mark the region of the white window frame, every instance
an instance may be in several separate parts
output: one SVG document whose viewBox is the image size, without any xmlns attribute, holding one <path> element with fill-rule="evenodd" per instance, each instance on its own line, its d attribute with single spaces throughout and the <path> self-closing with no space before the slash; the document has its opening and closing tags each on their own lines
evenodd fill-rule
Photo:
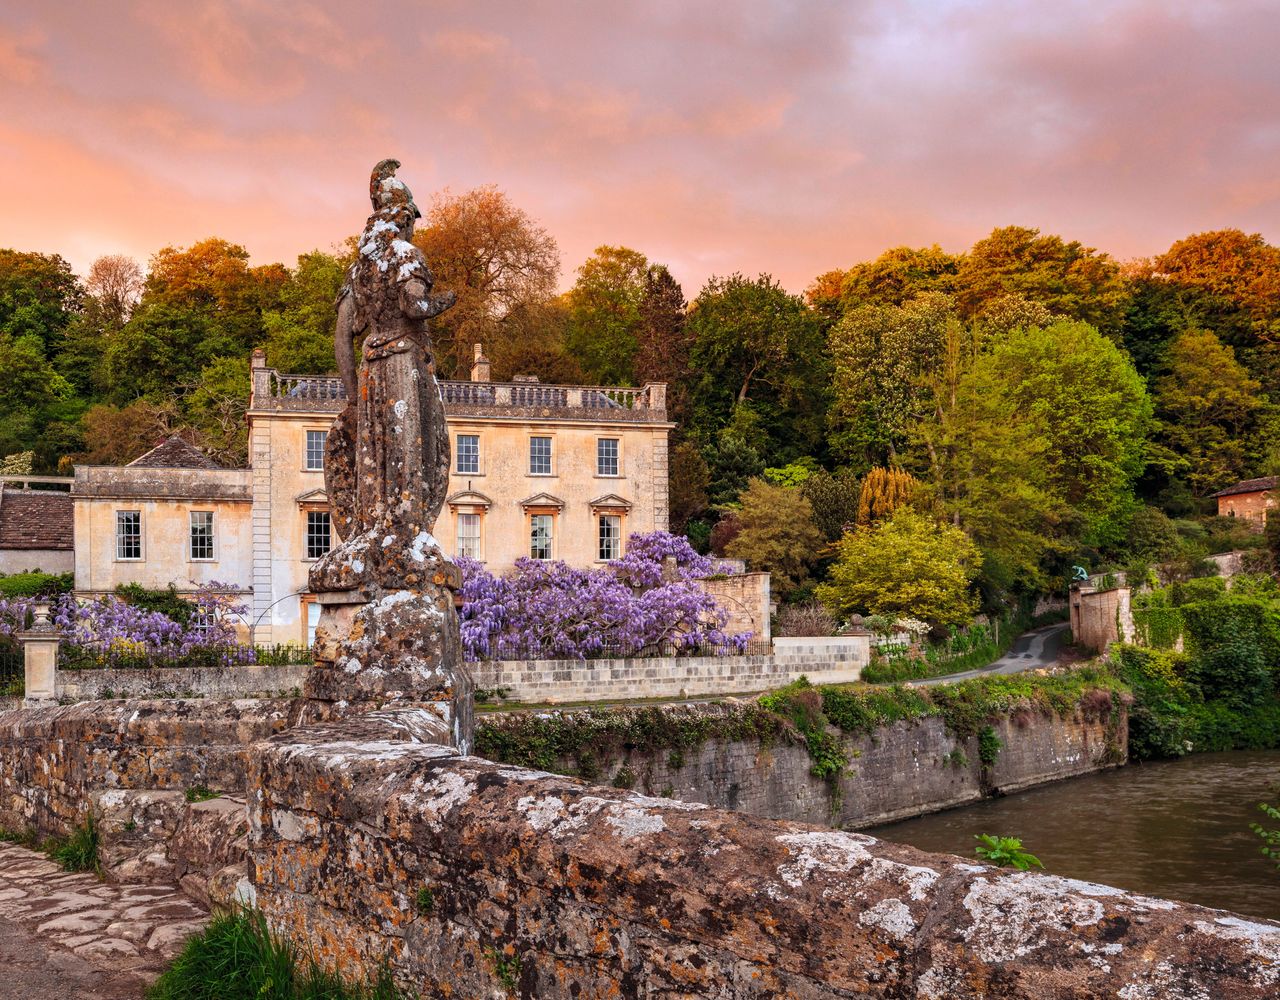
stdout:
<svg viewBox="0 0 1280 1000">
<path fill-rule="evenodd" d="M 622 538 L 623 518 L 621 514 L 609 513 L 602 513 L 597 515 L 597 561 L 605 562 L 622 558 Z M 606 520 L 614 523 L 615 529 L 610 541 L 612 542 L 612 555 L 606 555 L 604 549 L 606 539 L 605 532 Z"/>
<path fill-rule="evenodd" d="M 193 562 L 215 562 L 217 557 L 216 532 L 216 517 L 213 511 L 193 511 L 189 511 L 188 554 L 189 560 Z M 196 517 L 207 518 L 208 536 L 208 555 L 197 556 L 195 547 L 196 535 Z"/>
<path fill-rule="evenodd" d="M 481 475 L 481 462 L 480 435 L 476 433 L 457 433 L 455 437 L 455 472 L 459 475 Z M 474 461 L 474 468 L 464 468 L 462 462 L 463 452 L 461 443 L 464 437 L 475 441 Z"/>
<path fill-rule="evenodd" d="M 324 458 L 329 430 L 313 429 L 306 429 L 304 435 L 304 471 L 324 471 Z M 320 442 L 318 464 L 313 464 L 313 450 L 312 445 L 313 435 L 319 436 Z"/>
<path fill-rule="evenodd" d="M 144 560 L 145 553 L 143 539 L 142 511 L 138 510 L 116 510 L 116 524 L 114 540 L 116 561 L 140 562 Z M 127 537 L 133 537 L 136 541 L 137 555 L 122 555 L 122 544 Z M 136 532 L 131 536 L 127 536 L 121 532 L 125 522 L 121 519 L 126 515 L 133 515 Z"/>
<path fill-rule="evenodd" d="M 528 475 L 546 477 L 555 475 L 553 436 L 549 435 L 530 435 L 528 451 Z M 534 443 L 543 441 L 547 443 L 546 461 L 547 465 L 546 471 L 534 471 Z"/>
<path fill-rule="evenodd" d="M 555 514 L 547 512 L 530 513 L 529 520 L 529 557 L 541 561 L 549 561 L 555 559 Z M 539 525 L 545 517 L 546 535 L 545 555 L 535 555 L 535 534 L 539 529 Z"/>
<path fill-rule="evenodd" d="M 621 449 L 621 439 L 614 437 L 599 437 L 597 441 L 596 470 L 596 476 L 602 478 L 620 478 L 622 470 Z M 611 443 L 613 447 L 612 459 L 613 471 L 605 471 L 604 462 L 606 457 L 602 450 L 606 443 Z"/>
<path fill-rule="evenodd" d="M 314 562 L 333 549 L 333 529 L 331 515 L 329 511 L 306 511 L 304 517 L 304 561 Z M 311 543 L 313 518 L 321 518 L 325 518 L 328 525 L 328 547 L 321 553 L 313 556 Z"/>
<path fill-rule="evenodd" d="M 475 511 L 461 511 L 456 514 L 455 539 L 455 552 L 457 556 L 470 558 L 480 561 L 483 557 L 482 539 L 483 525 L 483 515 Z M 474 536 L 469 533 L 465 536 L 467 541 L 474 541 L 474 551 L 464 551 L 464 537 L 463 528 L 464 524 L 474 524 Z"/>
</svg>

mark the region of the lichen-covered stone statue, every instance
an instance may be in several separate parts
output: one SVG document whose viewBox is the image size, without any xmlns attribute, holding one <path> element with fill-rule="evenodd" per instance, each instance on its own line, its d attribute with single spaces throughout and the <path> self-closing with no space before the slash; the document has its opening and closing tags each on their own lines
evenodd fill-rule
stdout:
<svg viewBox="0 0 1280 1000">
<path fill-rule="evenodd" d="M 433 279 L 422 253 L 410 242 L 419 212 L 407 187 L 394 176 L 399 161 L 385 159 L 374 168 L 369 188 L 373 209 L 361 238 L 357 256 L 339 298 L 335 349 L 348 401 L 329 433 L 324 475 L 335 531 L 343 540 L 311 569 L 309 585 L 323 608 L 316 635 L 316 663 L 308 681 L 307 696 L 323 703 L 421 704 L 433 708 L 447 730 L 448 742 L 467 750 L 471 728 L 471 681 L 463 666 L 454 597 L 460 577 L 429 532 L 445 500 L 450 460 L 449 442 L 427 321 L 453 305 L 453 294 L 432 295 Z"/>
</svg>

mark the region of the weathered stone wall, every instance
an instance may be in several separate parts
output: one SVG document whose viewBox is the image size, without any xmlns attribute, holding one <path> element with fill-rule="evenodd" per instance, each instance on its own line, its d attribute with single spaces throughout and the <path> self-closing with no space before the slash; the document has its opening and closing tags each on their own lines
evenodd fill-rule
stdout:
<svg viewBox="0 0 1280 1000">
<path fill-rule="evenodd" d="M 923 814 L 1122 764 L 1127 758 L 1127 716 L 1121 708 L 1113 719 L 1109 700 L 1095 709 L 1086 706 L 1069 719 L 1024 709 L 991 724 L 1002 746 L 992 766 L 983 767 L 976 737 L 956 739 L 938 716 L 900 722 L 867 736 L 839 735 L 852 763 L 835 784 L 811 775 L 813 762 L 803 742 L 709 740 L 699 747 L 679 751 L 620 748 L 611 754 L 597 746 L 595 761 L 603 784 L 632 780 L 639 791 L 766 817 L 855 829 Z M 672 717 L 733 711 L 732 706 L 662 706 Z M 482 716 L 480 727 L 500 728 L 516 721 L 516 713 Z M 555 768 L 573 774 L 577 762 L 561 758 Z"/>
<path fill-rule="evenodd" d="M 60 701 L 75 702 L 108 699 L 202 698 L 223 699 L 264 698 L 299 696 L 309 667 L 305 665 L 285 666 L 242 666 L 226 667 L 58 671 L 57 692 Z"/>
<path fill-rule="evenodd" d="M 220 791 L 242 791 L 246 786 L 250 744 L 281 731 L 297 718 L 299 705 L 289 701 L 110 701 L 0 713 L 0 825 L 13 829 L 33 828 L 40 834 L 62 833 L 81 821 L 95 797 L 105 792 L 178 793 L 200 785 Z M 113 808 L 130 808 L 123 797 Z"/>
<path fill-rule="evenodd" d="M 754 641 L 768 641 L 771 637 L 770 613 L 771 595 L 771 578 L 769 573 L 743 573 L 699 581 L 699 586 L 715 600 L 729 615 L 726 631 L 732 633 L 751 633 Z"/>
<path fill-rule="evenodd" d="M 803 675 L 816 683 L 846 683 L 858 680 L 870 657 L 869 636 L 849 636 L 833 646 L 818 640 L 792 640 L 790 645 L 776 645 L 774 655 L 687 657 L 661 657 L 595 660 L 490 661 L 468 664 L 478 689 L 507 689 L 509 699 L 529 703 L 566 703 L 643 698 L 715 696 L 759 692 L 780 687 Z"/>
<path fill-rule="evenodd" d="M 920 997 L 941 1000 L 1122 996 L 1132 1000 L 1272 997 L 1280 987 L 1280 925 L 1129 894 L 1115 889 L 1041 874 L 1013 873 L 849 834 L 733 814 L 699 805 L 655 799 L 457 755 L 451 749 L 413 742 L 413 712 L 370 715 L 333 728 L 291 731 L 256 749 L 250 801 L 250 861 L 257 902 L 275 926 L 351 971 L 390 962 L 397 976 L 425 996 L 752 998 Z"/>
<path fill-rule="evenodd" d="M 1134 629 L 1130 600 L 1131 591 L 1128 587 L 1116 587 L 1106 590 L 1093 590 L 1088 587 L 1073 586 L 1070 598 L 1070 625 L 1074 642 L 1083 648 L 1097 652 L 1104 652 L 1112 642 L 1132 642 Z"/>
</svg>

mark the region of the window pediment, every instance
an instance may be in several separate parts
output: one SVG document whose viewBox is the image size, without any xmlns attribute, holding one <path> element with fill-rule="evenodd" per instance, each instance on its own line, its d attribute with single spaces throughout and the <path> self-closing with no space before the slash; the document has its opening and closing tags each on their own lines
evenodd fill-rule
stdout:
<svg viewBox="0 0 1280 1000">
<path fill-rule="evenodd" d="M 631 502 L 616 494 L 607 494 L 590 501 L 589 505 L 593 512 L 629 512 L 633 506 Z"/>
<path fill-rule="evenodd" d="M 492 505 L 491 499 L 478 491 L 464 490 L 455 493 L 447 498 L 446 502 L 453 508 L 465 507 L 482 508 L 486 510 Z"/>
<path fill-rule="evenodd" d="M 329 511 L 329 499 L 326 492 L 322 487 L 299 494 L 295 499 L 296 504 L 303 510 L 312 511 Z"/>
<path fill-rule="evenodd" d="M 553 510 L 560 513 L 565 507 L 564 501 L 548 493 L 542 492 L 520 501 L 520 506 L 526 511 L 535 510 Z"/>
</svg>

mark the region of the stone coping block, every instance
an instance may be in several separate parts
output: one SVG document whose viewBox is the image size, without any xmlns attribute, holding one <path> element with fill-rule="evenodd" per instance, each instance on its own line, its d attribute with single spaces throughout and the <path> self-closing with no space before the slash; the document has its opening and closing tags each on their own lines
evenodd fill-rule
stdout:
<svg viewBox="0 0 1280 1000">
<path fill-rule="evenodd" d="M 1280 925 L 1045 874 L 1017 873 L 823 828 L 767 820 L 607 788 L 460 755 L 442 746 L 413 742 L 415 728 L 430 729 L 418 712 L 384 712 L 331 727 L 286 732 L 254 748 L 250 797 L 250 867 L 259 903 L 275 926 L 343 967 L 373 969 L 386 957 L 401 980 L 426 995 L 765 997 L 813 1000 L 842 997 L 1009 998 L 1124 997 L 1128 1000 L 1273 997 L 1280 993 Z"/>
</svg>

